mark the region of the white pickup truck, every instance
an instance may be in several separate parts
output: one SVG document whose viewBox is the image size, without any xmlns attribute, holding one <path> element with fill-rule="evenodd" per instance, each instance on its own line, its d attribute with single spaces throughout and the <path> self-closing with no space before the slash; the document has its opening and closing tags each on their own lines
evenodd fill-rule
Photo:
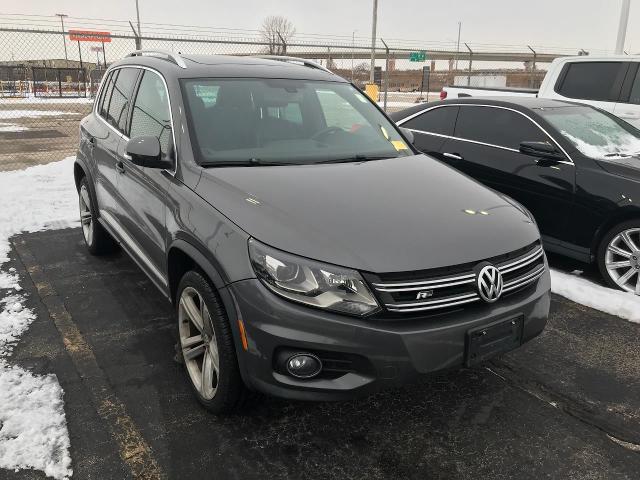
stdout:
<svg viewBox="0 0 640 480">
<path fill-rule="evenodd" d="M 632 124 L 640 129 L 640 56 L 617 56 L 601 57 L 580 56 L 559 58 L 553 61 L 543 81 L 539 90 L 528 89 L 449 86 L 442 88 L 440 99 L 466 97 L 495 96 L 526 96 L 566 100 L 589 104 L 612 113 Z"/>
</svg>

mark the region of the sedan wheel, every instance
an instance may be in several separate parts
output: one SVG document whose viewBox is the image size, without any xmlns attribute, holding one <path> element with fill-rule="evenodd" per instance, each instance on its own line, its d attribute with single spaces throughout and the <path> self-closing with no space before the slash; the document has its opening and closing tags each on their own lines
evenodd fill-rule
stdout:
<svg viewBox="0 0 640 480">
<path fill-rule="evenodd" d="M 178 312 L 180 344 L 185 365 L 194 387 L 204 400 L 210 400 L 214 398 L 218 389 L 218 381 L 220 374 L 220 362 L 218 350 L 218 344 L 208 308 L 201 294 L 192 287 L 188 287 L 183 290 L 180 298 Z"/>
<path fill-rule="evenodd" d="M 612 281 L 620 288 L 626 291 L 640 295 L 640 228 L 627 228 L 616 234 L 608 243 L 604 260 L 607 272 Z"/>
</svg>

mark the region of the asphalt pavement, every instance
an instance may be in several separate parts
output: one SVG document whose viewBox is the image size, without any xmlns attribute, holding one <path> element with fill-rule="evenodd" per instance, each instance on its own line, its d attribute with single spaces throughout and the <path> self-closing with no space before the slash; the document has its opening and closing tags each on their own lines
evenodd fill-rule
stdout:
<svg viewBox="0 0 640 480">
<path fill-rule="evenodd" d="M 418 383 L 354 401 L 339 403 L 302 403 L 258 396 L 241 413 L 221 418 L 210 415 L 196 403 L 175 353 L 176 332 L 173 308 L 122 251 L 99 259 L 88 254 L 79 229 L 69 229 L 14 236 L 11 265 L 17 269 L 29 301 L 38 316 L 9 359 L 38 373 L 55 373 L 65 392 L 65 409 L 69 430 L 75 479 L 167 478 L 256 479 L 626 479 L 640 479 L 640 326 L 553 295 L 551 320 L 543 334 L 525 346 L 481 367 L 423 377 Z M 0 479 L 45 478 L 39 471 L 0 472 Z"/>
</svg>

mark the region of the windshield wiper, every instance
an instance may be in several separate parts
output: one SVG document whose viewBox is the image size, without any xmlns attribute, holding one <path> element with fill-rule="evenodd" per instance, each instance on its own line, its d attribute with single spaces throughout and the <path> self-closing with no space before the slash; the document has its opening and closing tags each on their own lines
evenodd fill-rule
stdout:
<svg viewBox="0 0 640 480">
<path fill-rule="evenodd" d="M 273 166 L 292 165 L 291 163 L 279 162 L 264 161 L 258 158 L 251 158 L 251 159 L 232 161 L 221 161 L 205 162 L 200 164 L 201 166 L 206 167 L 223 167 L 264 166 Z"/>
<path fill-rule="evenodd" d="M 325 160 L 314 162 L 318 164 L 335 163 L 363 162 L 368 161 L 381 160 L 395 158 L 399 157 L 388 156 L 390 155 L 379 156 L 355 155 L 354 156 Z"/>
</svg>

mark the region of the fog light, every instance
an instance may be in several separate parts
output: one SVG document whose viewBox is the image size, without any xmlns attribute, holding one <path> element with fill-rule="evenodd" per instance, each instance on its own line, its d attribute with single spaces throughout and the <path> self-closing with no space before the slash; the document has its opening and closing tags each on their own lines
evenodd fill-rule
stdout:
<svg viewBox="0 0 640 480">
<path fill-rule="evenodd" d="M 312 378 L 319 374 L 322 368 L 322 363 L 318 357 L 309 353 L 298 353 L 293 355 L 287 360 L 286 365 L 287 372 L 291 375 L 297 378 Z"/>
</svg>

